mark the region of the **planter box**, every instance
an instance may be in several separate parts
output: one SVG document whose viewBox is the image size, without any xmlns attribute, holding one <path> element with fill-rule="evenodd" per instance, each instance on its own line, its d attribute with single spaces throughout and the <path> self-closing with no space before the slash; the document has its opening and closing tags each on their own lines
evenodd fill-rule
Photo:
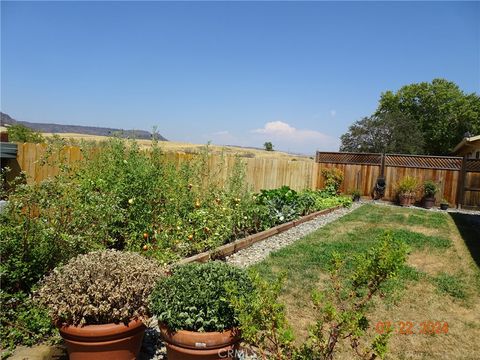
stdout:
<svg viewBox="0 0 480 360">
<path fill-rule="evenodd" d="M 278 234 L 305 222 L 313 219 L 319 216 L 327 214 L 342 207 L 341 205 L 331 208 L 306 215 L 296 220 L 285 223 L 272 228 L 246 237 L 224 245 L 210 251 L 205 252 L 186 258 L 180 260 L 177 264 L 185 264 L 193 262 L 207 262 L 210 260 L 223 258 L 250 246 L 257 242 L 261 241 L 274 235 Z"/>
</svg>

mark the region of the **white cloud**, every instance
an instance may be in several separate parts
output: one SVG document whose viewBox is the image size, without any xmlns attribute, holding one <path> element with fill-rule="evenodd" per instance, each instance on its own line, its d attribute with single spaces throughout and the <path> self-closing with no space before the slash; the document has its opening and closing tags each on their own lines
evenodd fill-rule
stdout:
<svg viewBox="0 0 480 360">
<path fill-rule="evenodd" d="M 274 142 L 275 148 L 281 150 L 313 154 L 317 149 L 326 150 L 336 150 L 338 147 L 338 139 L 332 137 L 319 131 L 306 129 L 298 129 L 285 122 L 279 121 L 275 121 L 271 122 L 267 122 L 263 128 L 255 129 L 250 132 L 260 138 L 255 140 L 263 144 L 262 141 L 270 141 Z"/>
<path fill-rule="evenodd" d="M 237 131 L 221 130 L 202 135 L 206 141 L 212 141 L 213 144 L 222 145 L 232 145 L 247 146 L 262 148 L 264 143 L 268 141 L 272 142 L 275 150 L 292 152 L 310 155 L 314 155 L 316 150 L 333 151 L 338 150 L 339 143 L 338 139 L 316 130 L 306 129 L 298 129 L 288 123 L 281 121 L 266 122 L 262 128 L 255 129 L 248 131 Z"/>
<path fill-rule="evenodd" d="M 261 134 L 280 135 L 280 136 L 287 135 L 291 135 L 296 132 L 296 129 L 284 122 L 280 121 L 272 121 L 274 122 L 269 122 L 265 124 L 264 128 L 253 130 L 251 131 L 253 132 Z"/>
</svg>

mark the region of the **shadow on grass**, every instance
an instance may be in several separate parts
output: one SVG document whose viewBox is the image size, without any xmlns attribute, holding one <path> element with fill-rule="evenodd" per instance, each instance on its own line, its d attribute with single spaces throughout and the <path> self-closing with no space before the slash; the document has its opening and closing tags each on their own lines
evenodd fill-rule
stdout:
<svg viewBox="0 0 480 360">
<path fill-rule="evenodd" d="M 480 268 L 480 215 L 467 214 L 457 213 L 450 213 L 450 215 L 454 221 L 462 237 L 470 252 L 472 257 L 479 268 Z"/>
</svg>

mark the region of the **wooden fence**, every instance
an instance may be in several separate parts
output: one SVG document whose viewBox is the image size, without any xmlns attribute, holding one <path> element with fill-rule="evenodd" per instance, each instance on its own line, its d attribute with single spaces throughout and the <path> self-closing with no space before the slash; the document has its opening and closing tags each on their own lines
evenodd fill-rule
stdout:
<svg viewBox="0 0 480 360">
<path fill-rule="evenodd" d="M 385 200 L 395 201 L 395 187 L 399 180 L 408 175 L 416 177 L 421 183 L 426 180 L 432 180 L 438 183 L 441 188 L 437 199 L 446 198 L 451 204 L 480 208 L 480 160 L 446 157 L 388 154 L 317 152 L 316 161 L 302 161 L 283 159 L 257 157 L 253 158 L 241 158 L 246 168 L 246 181 L 255 191 L 287 185 L 298 190 L 307 188 L 318 189 L 324 187 L 322 169 L 336 167 L 343 171 L 345 178 L 341 188 L 344 193 L 359 188 L 362 196 L 370 197 L 377 179 L 384 176 L 386 183 Z M 17 160 L 19 169 L 25 172 L 29 182 L 39 182 L 58 173 L 58 166 L 45 164 L 42 160 L 49 148 L 44 144 L 26 144 L 18 144 Z M 224 181 L 232 172 L 236 157 L 229 155 L 209 155 L 209 169 L 220 169 L 219 178 Z M 83 158 L 80 148 L 75 146 L 65 146 L 59 154 L 53 154 L 53 159 L 57 156 L 62 156 L 71 164 Z M 179 164 L 191 159 L 196 155 L 181 153 L 165 153 L 166 157 Z"/>
<path fill-rule="evenodd" d="M 319 165 L 318 172 L 325 168 L 338 168 L 344 172 L 345 179 L 342 185 L 342 191 L 348 191 L 352 189 L 358 189 L 363 196 L 371 196 L 378 177 L 384 177 L 386 182 L 385 200 L 395 201 L 396 189 L 396 183 L 406 176 L 414 176 L 421 184 L 426 180 L 432 180 L 439 184 L 440 188 L 438 199 L 445 198 L 452 204 L 468 207 L 480 207 L 480 160 L 472 159 L 464 159 L 460 157 L 414 155 L 353 153 L 345 153 L 317 152 L 316 161 Z M 322 177 L 318 176 L 317 187 L 323 187 Z"/>
<path fill-rule="evenodd" d="M 256 158 L 240 158 L 246 168 L 246 182 L 256 191 L 278 187 L 286 185 L 298 190 L 315 187 L 317 180 L 315 171 L 317 164 L 311 160 L 302 161 L 283 159 L 255 157 Z M 19 169 L 25 172 L 29 183 L 38 182 L 58 174 L 59 166 L 45 164 L 44 159 L 48 148 L 46 144 L 19 143 L 17 157 Z M 231 155 L 223 155 L 211 154 L 208 159 L 209 169 L 219 169 L 219 180 L 226 180 L 231 173 L 235 165 L 236 157 Z M 74 146 L 65 146 L 59 154 L 54 154 L 51 163 L 55 164 L 55 157 L 62 157 L 69 163 L 73 163 L 83 158 L 80 147 Z M 188 153 L 165 153 L 165 157 L 178 164 L 192 159 L 196 155 Z"/>
</svg>

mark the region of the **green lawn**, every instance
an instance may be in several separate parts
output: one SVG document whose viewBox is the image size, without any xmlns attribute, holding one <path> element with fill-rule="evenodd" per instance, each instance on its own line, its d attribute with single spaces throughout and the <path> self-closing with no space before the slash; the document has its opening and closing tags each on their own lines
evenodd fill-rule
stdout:
<svg viewBox="0 0 480 360">
<path fill-rule="evenodd" d="M 449 333 L 440 335 L 406 335 L 392 334 L 389 359 L 480 359 L 480 274 L 478 252 L 480 245 L 480 226 L 476 218 L 439 212 L 417 210 L 381 205 L 366 205 L 283 249 L 270 255 L 266 260 L 254 266 L 263 276 L 270 277 L 279 272 L 286 272 L 286 284 L 281 300 L 286 304 L 287 315 L 300 342 L 306 337 L 308 328 L 315 318 L 310 298 L 313 288 L 322 289 L 328 279 L 327 268 L 332 251 L 339 252 L 347 258 L 370 248 L 378 237 L 389 230 L 394 237 L 403 239 L 411 248 L 407 263 L 396 279 L 385 284 L 386 297 L 381 300 L 377 299 L 369 311 L 372 327 L 379 321 L 411 321 L 417 324 L 428 320 L 449 322 Z M 350 359 L 353 353 L 340 349 L 339 358 Z M 373 329 L 369 335 L 375 335 Z"/>
</svg>

